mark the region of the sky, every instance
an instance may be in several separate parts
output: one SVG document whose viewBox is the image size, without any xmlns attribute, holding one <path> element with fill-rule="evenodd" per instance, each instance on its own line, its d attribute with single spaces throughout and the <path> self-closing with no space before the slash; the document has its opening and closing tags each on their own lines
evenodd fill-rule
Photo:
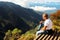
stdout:
<svg viewBox="0 0 60 40">
<path fill-rule="evenodd" d="M 48 6 L 49 7 L 38 5 L 41 4 L 46 4 L 47 5 L 48 3 L 60 3 L 60 0 L 0 0 L 1 1 L 8 2 L 12 2 L 21 6 L 26 8 L 30 8 L 37 11 L 41 11 L 52 10 L 56 10 L 57 8 L 55 6 L 53 7 Z M 59 4 L 57 4 L 57 5 L 58 5 Z M 31 5 L 32 5 L 32 6 L 31 7 Z"/>
</svg>

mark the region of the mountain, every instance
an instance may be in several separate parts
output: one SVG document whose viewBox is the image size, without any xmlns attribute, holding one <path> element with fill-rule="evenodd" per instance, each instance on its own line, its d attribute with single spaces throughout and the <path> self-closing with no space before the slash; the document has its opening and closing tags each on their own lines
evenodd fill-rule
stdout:
<svg viewBox="0 0 60 40">
<path fill-rule="evenodd" d="M 39 22 L 42 18 L 41 18 L 41 15 L 34 11 L 34 10 L 31 9 L 25 8 L 22 7 L 18 5 L 10 2 L 0 2 L 0 36 L 2 34 L 3 35 L 2 33 L 3 33 L 7 31 L 10 29 L 10 30 L 13 30 L 14 28 L 18 28 L 19 29 L 22 30 L 22 33 L 25 33 L 26 31 L 30 30 L 30 29 L 35 28 L 35 27 Z M 3 37 L 3 36 L 2 36 Z M 1 38 L 1 37 L 0 38 Z"/>
</svg>

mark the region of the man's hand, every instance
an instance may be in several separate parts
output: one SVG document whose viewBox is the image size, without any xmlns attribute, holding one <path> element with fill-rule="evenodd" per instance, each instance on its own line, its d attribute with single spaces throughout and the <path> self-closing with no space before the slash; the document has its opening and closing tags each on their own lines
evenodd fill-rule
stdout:
<svg viewBox="0 0 60 40">
<path fill-rule="evenodd" d="M 45 31 L 47 26 L 44 26 L 44 27 L 40 29 Z"/>
<path fill-rule="evenodd" d="M 41 24 L 44 22 L 42 21 L 38 22 Z"/>
</svg>

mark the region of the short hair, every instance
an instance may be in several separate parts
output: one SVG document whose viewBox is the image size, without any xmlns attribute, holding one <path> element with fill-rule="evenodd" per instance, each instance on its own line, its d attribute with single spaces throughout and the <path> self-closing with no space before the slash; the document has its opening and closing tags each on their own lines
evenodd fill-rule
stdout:
<svg viewBox="0 0 60 40">
<path fill-rule="evenodd" d="M 44 14 L 46 18 L 48 18 L 48 14 L 44 13 L 43 16 Z"/>
</svg>

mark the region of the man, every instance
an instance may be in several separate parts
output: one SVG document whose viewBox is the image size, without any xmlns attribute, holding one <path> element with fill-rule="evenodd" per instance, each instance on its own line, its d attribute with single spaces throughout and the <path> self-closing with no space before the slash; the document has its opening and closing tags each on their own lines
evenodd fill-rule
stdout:
<svg viewBox="0 0 60 40">
<path fill-rule="evenodd" d="M 46 33 L 51 34 L 52 32 L 52 21 L 49 19 L 47 14 L 43 14 L 42 17 L 44 21 L 44 26 L 39 28 L 42 28 L 38 31 L 37 31 L 36 35 L 38 35 L 42 33 Z M 43 22 L 42 20 L 40 23 L 40 26 Z"/>
</svg>

